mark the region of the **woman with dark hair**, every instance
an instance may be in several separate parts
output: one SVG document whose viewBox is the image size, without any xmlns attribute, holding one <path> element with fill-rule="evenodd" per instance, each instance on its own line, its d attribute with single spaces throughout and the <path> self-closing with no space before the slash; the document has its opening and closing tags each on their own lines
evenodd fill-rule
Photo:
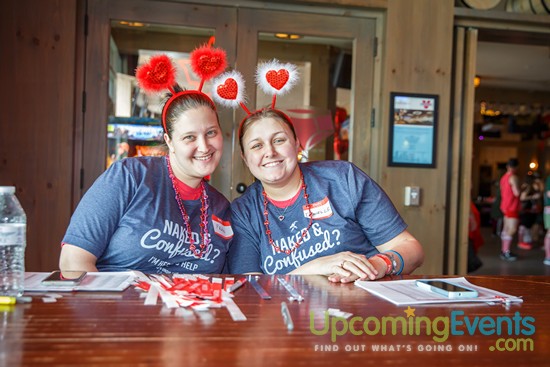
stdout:
<svg viewBox="0 0 550 367">
<path fill-rule="evenodd" d="M 267 108 L 252 113 L 244 119 L 239 130 L 239 139 L 243 160 L 257 180 L 247 190 L 243 195 L 232 203 L 232 221 L 235 237 L 228 257 L 229 271 L 233 273 L 304 274 L 324 274 L 332 282 L 349 282 L 359 279 L 378 279 L 389 274 L 409 274 L 423 263 L 423 251 L 421 245 L 406 229 L 406 225 L 383 190 L 367 175 L 351 163 L 343 161 L 323 161 L 298 163 L 300 144 L 291 121 L 283 112 L 273 108 Z"/>
<path fill-rule="evenodd" d="M 184 90 L 175 83 L 175 69 L 170 59 L 163 54 L 152 58 L 150 62 L 137 70 L 138 80 L 142 88 L 151 91 L 169 90 L 168 98 L 163 107 L 162 120 L 165 141 L 168 147 L 168 154 L 164 157 L 134 157 L 115 162 L 98 178 L 79 203 L 64 237 L 60 259 L 60 270 L 113 271 L 138 270 L 148 273 L 221 273 L 232 236 L 229 203 L 225 197 L 207 183 L 204 177 L 211 175 L 219 163 L 223 148 L 223 138 L 215 105 L 210 98 L 199 90 Z M 195 68 L 196 72 L 205 80 L 210 77 Z M 200 51 L 208 56 L 209 46 L 193 52 Z M 219 65 L 218 73 L 225 69 L 225 58 L 223 65 Z"/>
</svg>

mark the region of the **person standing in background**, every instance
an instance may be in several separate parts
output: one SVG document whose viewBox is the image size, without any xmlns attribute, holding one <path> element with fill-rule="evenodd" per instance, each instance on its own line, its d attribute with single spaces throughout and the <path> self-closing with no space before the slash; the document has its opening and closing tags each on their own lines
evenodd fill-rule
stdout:
<svg viewBox="0 0 550 367">
<path fill-rule="evenodd" d="M 525 250 L 531 250 L 533 247 L 533 240 L 532 231 L 535 224 L 540 205 L 538 205 L 538 202 L 541 198 L 541 192 L 537 191 L 534 182 L 534 178 L 532 174 L 526 176 L 525 181 L 521 186 L 520 200 L 521 206 L 519 217 L 518 244 L 518 248 Z"/>
<path fill-rule="evenodd" d="M 480 268 L 483 264 L 479 257 L 477 255 L 479 248 L 484 244 L 484 240 L 481 231 L 481 221 L 480 214 L 478 210 L 473 201 L 470 201 L 470 209 L 468 231 L 468 255 L 467 272 L 469 273 L 474 271 Z"/>
<path fill-rule="evenodd" d="M 534 243 L 539 243 L 540 239 L 544 234 L 543 207 L 544 209 L 545 184 L 539 172 L 535 171 L 532 176 L 533 176 L 533 185 L 534 189 L 538 194 L 538 198 L 533 201 L 533 211 L 535 214 L 535 222 L 531 230 L 531 235 Z"/>
<path fill-rule="evenodd" d="M 546 180 L 544 192 L 544 225 L 546 229 L 546 234 L 544 238 L 544 244 L 545 254 L 544 265 L 550 266 L 550 174 Z"/>
<path fill-rule="evenodd" d="M 501 252 L 500 256 L 502 260 L 509 261 L 516 261 L 518 256 L 510 251 L 512 240 L 518 228 L 519 223 L 520 201 L 520 190 L 519 179 L 516 173 L 520 162 L 515 158 L 510 158 L 507 164 L 507 171 L 502 177 L 500 181 L 501 202 L 500 208 L 504 215 L 503 222 L 503 229 L 501 235 Z"/>
<path fill-rule="evenodd" d="M 500 179 L 503 175 L 499 175 L 497 180 L 495 180 L 493 184 L 495 187 L 495 193 L 493 202 L 492 202 L 490 215 L 491 215 L 493 230 L 493 236 L 500 236 L 502 231 L 503 221 L 503 214 L 500 208 L 501 201 L 500 186 Z"/>
</svg>

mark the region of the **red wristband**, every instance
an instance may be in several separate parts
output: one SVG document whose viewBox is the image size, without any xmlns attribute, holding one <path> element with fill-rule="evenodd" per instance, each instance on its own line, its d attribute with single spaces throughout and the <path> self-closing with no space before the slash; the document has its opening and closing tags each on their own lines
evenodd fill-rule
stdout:
<svg viewBox="0 0 550 367">
<path fill-rule="evenodd" d="M 385 274 L 387 275 L 391 273 L 392 271 L 392 263 L 390 258 L 386 255 L 381 254 L 377 254 L 373 256 L 375 257 L 379 257 L 380 258 L 386 263 L 387 267 Z"/>
</svg>

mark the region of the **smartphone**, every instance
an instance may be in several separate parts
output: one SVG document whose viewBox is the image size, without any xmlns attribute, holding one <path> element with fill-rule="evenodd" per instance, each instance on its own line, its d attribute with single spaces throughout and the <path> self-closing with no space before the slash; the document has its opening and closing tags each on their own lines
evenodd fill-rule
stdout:
<svg viewBox="0 0 550 367">
<path fill-rule="evenodd" d="M 41 282 L 43 285 L 56 286 L 67 286 L 78 285 L 86 275 L 88 273 L 85 271 L 65 271 L 55 270 L 47 277 Z"/>
<path fill-rule="evenodd" d="M 444 281 L 438 280 L 417 280 L 416 284 L 419 288 L 427 290 L 444 296 L 450 298 L 458 299 L 459 298 L 474 298 L 478 297 L 478 293 L 476 290 L 455 284 L 451 282 Z"/>
</svg>

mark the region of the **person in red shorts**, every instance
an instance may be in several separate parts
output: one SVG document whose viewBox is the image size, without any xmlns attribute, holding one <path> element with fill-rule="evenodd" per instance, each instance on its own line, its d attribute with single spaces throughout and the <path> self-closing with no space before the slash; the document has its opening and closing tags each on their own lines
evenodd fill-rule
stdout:
<svg viewBox="0 0 550 367">
<path fill-rule="evenodd" d="M 501 259 L 507 261 L 513 261 L 517 260 L 517 256 L 510 251 L 512 240 L 518 228 L 519 222 L 520 200 L 520 188 L 519 179 L 516 173 L 519 164 L 517 158 L 511 158 L 507 164 L 507 171 L 502 177 L 500 181 L 501 199 L 500 208 L 504 215 L 503 222 L 503 229 L 501 235 Z"/>
</svg>

